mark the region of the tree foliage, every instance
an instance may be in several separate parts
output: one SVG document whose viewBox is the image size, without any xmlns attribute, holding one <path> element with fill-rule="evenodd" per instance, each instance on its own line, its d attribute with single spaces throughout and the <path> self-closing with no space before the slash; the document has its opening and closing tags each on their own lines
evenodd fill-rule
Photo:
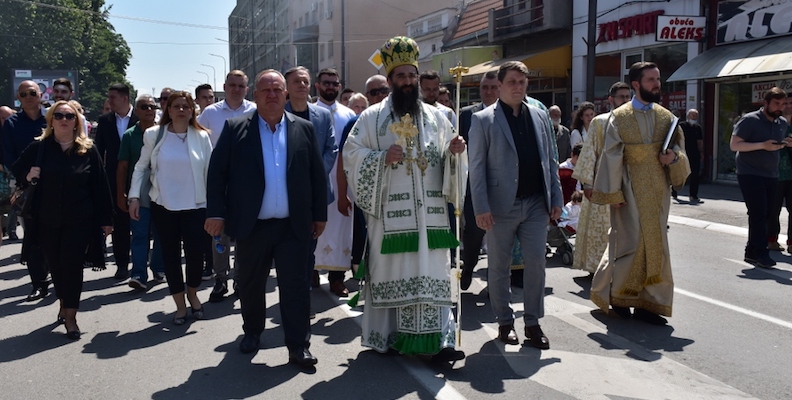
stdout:
<svg viewBox="0 0 792 400">
<path fill-rule="evenodd" d="M 0 97 L 8 105 L 12 100 L 12 68 L 38 70 L 77 70 L 79 82 L 72 82 L 79 87 L 80 101 L 86 110 L 101 110 L 108 86 L 116 82 L 127 82 L 125 76 L 131 54 L 131 50 L 122 36 L 118 34 L 108 20 L 109 7 L 105 7 L 105 0 L 0 0 Z M 92 118 L 97 117 L 94 111 Z"/>
</svg>

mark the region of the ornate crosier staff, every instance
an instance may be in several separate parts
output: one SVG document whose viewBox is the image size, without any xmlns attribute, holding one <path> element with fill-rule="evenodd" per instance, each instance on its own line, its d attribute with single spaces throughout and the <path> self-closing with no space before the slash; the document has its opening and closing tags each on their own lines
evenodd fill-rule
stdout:
<svg viewBox="0 0 792 400">
<path fill-rule="evenodd" d="M 461 218 L 460 219 L 462 205 L 460 202 L 460 193 L 464 183 L 462 181 L 460 163 L 460 155 L 455 158 L 455 164 L 457 181 L 455 193 L 455 212 L 454 210 L 456 224 L 455 231 L 455 237 L 460 244 L 456 248 L 456 262 L 455 269 L 457 292 L 457 317 L 455 333 L 456 337 L 456 345 L 461 348 L 461 317 L 462 313 L 461 300 L 461 268 L 460 264 L 461 258 L 460 252 L 461 242 L 460 230 Z M 456 118 L 457 136 L 459 135 L 460 119 L 461 83 L 462 74 L 468 72 L 470 68 L 464 67 L 459 62 L 456 67 L 449 69 L 449 73 L 454 76 L 456 84 Z"/>
</svg>

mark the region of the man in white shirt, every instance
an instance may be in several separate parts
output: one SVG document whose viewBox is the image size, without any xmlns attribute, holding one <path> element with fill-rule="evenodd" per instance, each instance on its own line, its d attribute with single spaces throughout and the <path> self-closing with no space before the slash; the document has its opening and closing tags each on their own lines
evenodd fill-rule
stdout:
<svg viewBox="0 0 792 400">
<path fill-rule="evenodd" d="M 108 90 L 108 100 L 111 108 L 110 112 L 99 117 L 96 130 L 95 145 L 105 163 L 105 168 L 112 193 L 117 193 L 117 168 L 121 139 L 126 130 L 138 123 L 138 117 L 134 114 L 129 100 L 130 89 L 125 83 L 117 83 L 110 86 Z M 120 280 L 126 279 L 129 274 L 131 231 L 129 214 L 116 206 L 114 218 L 113 243 L 113 250 L 116 263 L 118 268 L 114 277 Z"/>
<path fill-rule="evenodd" d="M 315 255 L 314 274 L 318 274 L 317 269 L 327 269 L 330 292 L 340 297 L 346 297 L 350 294 L 344 283 L 345 271 L 351 268 L 352 230 L 353 224 L 352 217 L 342 215 L 338 210 L 337 203 L 339 198 L 345 197 L 347 193 L 338 193 L 335 187 L 334 199 L 328 206 L 328 218 L 326 230 L 329 233 L 319 238 Z M 355 117 L 354 111 L 336 101 L 341 85 L 338 72 L 330 67 L 319 71 L 316 78 L 315 87 L 320 98 L 315 104 L 330 111 L 335 134 L 335 145 L 340 148 L 341 133 L 349 120 Z M 329 182 L 335 182 L 336 170 L 335 164 L 329 175 Z"/>
<path fill-rule="evenodd" d="M 225 99 L 205 107 L 198 117 L 198 122 L 209 130 L 213 149 L 217 143 L 226 121 L 230 118 L 236 117 L 256 110 L 256 104 L 245 99 L 248 91 L 248 76 L 241 70 L 232 70 L 227 75 L 223 88 L 226 95 Z M 212 264 L 208 263 L 203 275 L 203 279 L 208 280 L 214 274 L 216 282 L 209 299 L 210 302 L 219 302 L 223 300 L 228 292 L 227 282 L 230 271 L 230 239 L 227 235 L 222 234 L 219 241 L 224 250 L 221 254 L 216 251 L 218 246 L 212 245 Z M 211 270 L 207 267 L 211 266 Z"/>
<path fill-rule="evenodd" d="M 420 74 L 420 88 L 424 103 L 430 104 L 438 108 L 449 120 L 454 127 L 456 127 L 456 113 L 451 109 L 438 102 L 438 100 L 440 93 L 440 77 L 437 71 L 430 70 Z"/>
</svg>

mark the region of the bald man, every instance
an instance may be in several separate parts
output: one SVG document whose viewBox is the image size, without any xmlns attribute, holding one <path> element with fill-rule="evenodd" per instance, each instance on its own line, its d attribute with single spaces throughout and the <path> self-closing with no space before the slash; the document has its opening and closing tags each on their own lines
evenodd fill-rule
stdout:
<svg viewBox="0 0 792 400">
<path fill-rule="evenodd" d="M 41 105 L 41 92 L 38 84 L 30 80 L 26 80 L 19 84 L 16 96 L 21 104 L 22 111 L 9 116 L 3 125 L 2 137 L 3 145 L 3 163 L 7 168 L 15 163 L 23 151 L 42 131 L 46 124 Z M 46 297 L 48 293 L 47 268 L 40 250 L 33 241 L 34 237 L 26 232 L 21 261 L 26 262 L 31 281 L 32 289 L 26 301 L 34 301 Z M 17 219 L 15 214 L 11 213 L 7 229 L 9 240 L 19 240 L 16 233 Z M 23 220 L 23 227 L 29 225 Z"/>
</svg>

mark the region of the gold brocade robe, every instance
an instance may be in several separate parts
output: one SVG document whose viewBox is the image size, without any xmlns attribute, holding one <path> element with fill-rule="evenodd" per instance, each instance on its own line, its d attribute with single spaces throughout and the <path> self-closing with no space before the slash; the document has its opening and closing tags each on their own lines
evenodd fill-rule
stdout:
<svg viewBox="0 0 792 400">
<path fill-rule="evenodd" d="M 593 273 L 599 265 L 601 260 L 608 260 L 603 257 L 607 249 L 610 224 L 610 206 L 593 203 L 584 197 L 581 208 L 574 249 L 573 268 L 580 269 Z M 578 180 L 582 185 L 592 187 L 595 175 L 603 149 L 604 141 L 604 132 L 611 118 L 612 113 L 598 115 L 591 121 L 587 139 L 584 143 L 581 153 L 575 167 L 572 177 Z"/>
<path fill-rule="evenodd" d="M 591 300 L 605 312 L 610 305 L 641 308 L 657 314 L 672 316 L 673 284 L 667 235 L 667 222 L 670 205 L 670 185 L 682 186 L 691 170 L 684 149 L 684 136 L 678 126 L 671 146 L 679 160 L 667 167 L 661 165 L 658 158 L 664 140 L 674 116 L 666 109 L 656 104 L 649 110 L 636 110 L 630 101 L 614 111 L 614 116 L 606 128 L 603 152 L 594 183 L 593 202 L 612 205 L 624 203 L 621 207 L 611 209 L 608 264 L 597 269 L 592 282 Z"/>
</svg>

